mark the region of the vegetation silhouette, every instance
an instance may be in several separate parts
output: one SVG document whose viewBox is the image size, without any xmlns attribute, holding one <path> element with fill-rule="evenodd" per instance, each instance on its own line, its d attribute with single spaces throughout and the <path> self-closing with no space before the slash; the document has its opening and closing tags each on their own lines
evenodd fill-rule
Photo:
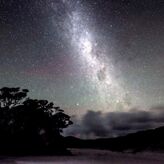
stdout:
<svg viewBox="0 0 164 164">
<path fill-rule="evenodd" d="M 35 154 L 39 155 L 48 154 L 48 155 L 53 154 L 69 154 L 69 152 L 66 148 L 63 137 L 61 135 L 63 128 L 66 128 L 73 123 L 72 122 L 67 114 L 65 114 L 63 110 L 59 107 L 55 107 L 53 103 L 46 100 L 30 99 L 27 95 L 28 89 L 12 88 L 5 87 L 0 89 L 0 154 L 8 154 L 21 155 L 19 154 L 30 155 Z"/>
</svg>

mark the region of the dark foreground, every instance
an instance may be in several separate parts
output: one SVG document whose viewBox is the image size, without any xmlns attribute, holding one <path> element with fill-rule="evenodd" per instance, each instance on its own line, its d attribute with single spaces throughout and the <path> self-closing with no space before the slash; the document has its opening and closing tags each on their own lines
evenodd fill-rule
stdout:
<svg viewBox="0 0 164 164">
<path fill-rule="evenodd" d="M 38 156 L 32 157 L 18 157 L 2 158 L 0 159 L 0 163 L 3 164 L 164 164 L 164 154 L 160 153 L 143 152 L 141 153 L 135 154 L 121 153 L 117 153 L 109 151 L 102 150 L 82 149 L 71 149 L 73 156 L 46 156 L 36 157 Z"/>
</svg>

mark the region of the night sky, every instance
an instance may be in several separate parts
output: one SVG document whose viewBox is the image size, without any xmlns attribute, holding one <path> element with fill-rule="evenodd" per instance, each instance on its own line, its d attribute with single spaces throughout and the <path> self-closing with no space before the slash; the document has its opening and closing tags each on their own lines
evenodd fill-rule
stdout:
<svg viewBox="0 0 164 164">
<path fill-rule="evenodd" d="M 76 117 L 84 115 L 84 121 L 88 115 L 100 115 L 106 112 L 104 121 L 110 113 L 124 113 L 128 114 L 135 110 L 146 110 L 148 115 L 153 111 L 153 107 L 162 108 L 164 103 L 164 4 L 163 0 L 80 0 L 0 0 L 0 87 L 18 87 L 30 89 L 30 96 L 34 98 L 47 99 L 62 107 L 67 113 Z M 143 116 L 141 111 L 138 116 Z"/>
</svg>

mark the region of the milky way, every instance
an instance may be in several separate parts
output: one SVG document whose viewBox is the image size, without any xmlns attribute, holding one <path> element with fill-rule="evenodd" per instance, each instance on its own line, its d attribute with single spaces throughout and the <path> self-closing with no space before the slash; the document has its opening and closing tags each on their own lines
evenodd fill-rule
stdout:
<svg viewBox="0 0 164 164">
<path fill-rule="evenodd" d="M 92 31 L 92 28 L 88 26 L 87 22 L 85 20 L 93 19 L 88 17 L 85 13 L 80 12 L 77 5 L 75 10 L 70 13 L 66 19 L 67 22 L 68 20 L 68 30 L 70 34 L 70 39 L 72 43 L 72 46 L 76 53 L 75 52 L 76 56 L 75 57 L 73 57 L 79 61 L 74 61 L 79 63 L 80 67 L 79 71 L 84 72 L 84 76 L 88 79 L 89 86 L 85 84 L 87 87 L 94 87 L 98 98 L 98 100 L 102 107 L 102 110 L 106 110 L 107 112 L 109 105 L 112 110 L 115 110 L 117 106 L 115 106 L 119 103 L 123 103 L 121 104 L 124 105 L 124 99 L 123 95 L 125 92 L 119 85 L 112 75 L 114 74 L 114 66 L 110 60 L 110 53 L 107 57 L 106 53 L 108 53 L 103 49 L 99 48 L 98 44 L 95 40 L 94 35 Z M 92 95 L 88 98 L 92 99 Z M 76 57 L 78 55 L 78 60 Z"/>
</svg>

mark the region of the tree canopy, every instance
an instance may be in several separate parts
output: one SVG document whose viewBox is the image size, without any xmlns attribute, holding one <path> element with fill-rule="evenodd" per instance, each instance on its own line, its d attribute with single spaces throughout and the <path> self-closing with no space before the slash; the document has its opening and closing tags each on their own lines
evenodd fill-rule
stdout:
<svg viewBox="0 0 164 164">
<path fill-rule="evenodd" d="M 72 124 L 72 122 L 69 115 L 65 114 L 63 110 L 59 107 L 54 106 L 54 104 L 45 100 L 32 99 L 27 97 L 28 89 L 12 88 L 5 87 L 0 89 L 0 145 L 1 147 L 13 149 L 17 147 L 21 147 L 22 149 L 26 148 L 31 149 L 48 149 L 54 147 L 58 149 L 63 149 L 63 144 L 61 143 L 62 135 L 61 137 L 62 130 Z"/>
</svg>

